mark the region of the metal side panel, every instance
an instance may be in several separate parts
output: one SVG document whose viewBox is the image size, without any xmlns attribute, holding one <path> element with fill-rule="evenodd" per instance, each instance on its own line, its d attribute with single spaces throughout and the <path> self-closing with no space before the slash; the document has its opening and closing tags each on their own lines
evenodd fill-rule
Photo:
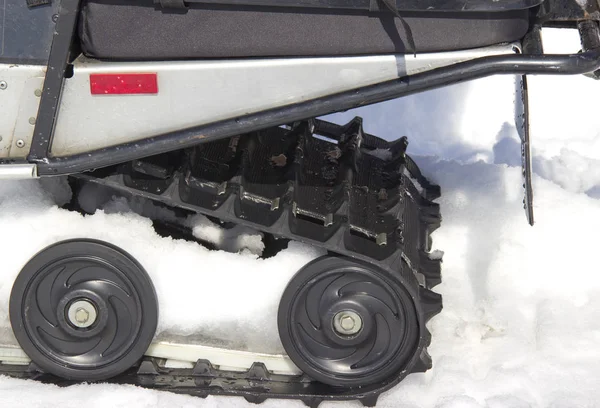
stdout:
<svg viewBox="0 0 600 408">
<path fill-rule="evenodd" d="M 305 101 L 381 82 L 474 58 L 514 52 L 514 45 L 507 44 L 473 50 L 417 55 L 398 55 L 312 58 L 249 59 L 237 60 L 162 62 L 103 62 L 81 58 L 74 63 L 74 75 L 66 80 L 51 148 L 51 156 L 60 157 L 135 141 L 169 132 Z M 158 73 L 158 93 L 149 95 L 92 95 L 90 89 L 90 75 L 102 73 Z"/>
<path fill-rule="evenodd" d="M 40 97 L 45 75 L 46 67 L 41 65 L 0 64 L 0 158 L 23 158 L 27 156 L 33 134 L 36 117 L 40 101 Z"/>
</svg>

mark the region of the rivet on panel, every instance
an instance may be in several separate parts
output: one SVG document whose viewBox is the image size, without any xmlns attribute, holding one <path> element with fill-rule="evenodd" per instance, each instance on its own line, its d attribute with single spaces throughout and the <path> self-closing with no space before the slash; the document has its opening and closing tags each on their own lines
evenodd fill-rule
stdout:
<svg viewBox="0 0 600 408">
<path fill-rule="evenodd" d="M 7 87 L 8 85 L 6 81 L 0 81 L 0 90 L 4 90 L 8 88 Z"/>
<path fill-rule="evenodd" d="M 35 117 L 31 117 L 29 118 L 29 122 L 31 125 L 35 125 L 36 121 L 36 118 Z"/>
<path fill-rule="evenodd" d="M 19 148 L 23 148 L 25 146 L 25 142 L 21 139 L 20 139 L 16 141 L 16 146 Z"/>
</svg>

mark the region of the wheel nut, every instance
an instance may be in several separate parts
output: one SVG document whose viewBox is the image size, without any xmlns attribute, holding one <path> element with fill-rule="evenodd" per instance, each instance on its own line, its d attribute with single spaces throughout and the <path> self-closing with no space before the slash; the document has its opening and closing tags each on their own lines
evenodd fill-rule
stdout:
<svg viewBox="0 0 600 408">
<path fill-rule="evenodd" d="M 89 301 L 84 299 L 80 299 L 70 304 L 67 309 L 66 313 L 69 323 L 78 328 L 87 328 L 94 324 L 97 318 L 97 312 L 95 306 Z"/>
<path fill-rule="evenodd" d="M 343 329 L 347 331 L 352 331 L 350 330 L 354 329 L 355 324 L 354 319 L 350 316 L 344 316 L 341 320 L 340 322 Z"/>
<path fill-rule="evenodd" d="M 75 320 L 79 323 L 85 323 L 88 321 L 89 317 L 89 313 L 83 308 L 78 308 L 75 313 Z"/>
<path fill-rule="evenodd" d="M 362 318 L 356 312 L 350 311 L 342 311 L 337 313 L 334 317 L 333 322 L 333 328 L 338 334 L 347 336 L 357 334 L 361 330 L 363 325 Z"/>
</svg>

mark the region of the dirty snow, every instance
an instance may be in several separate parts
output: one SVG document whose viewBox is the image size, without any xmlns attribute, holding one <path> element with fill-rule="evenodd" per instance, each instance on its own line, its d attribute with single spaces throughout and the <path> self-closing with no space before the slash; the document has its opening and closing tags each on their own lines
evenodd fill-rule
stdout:
<svg viewBox="0 0 600 408">
<path fill-rule="evenodd" d="M 594 407 L 600 405 L 600 273 L 594 247 L 600 226 L 600 116 L 596 111 L 600 84 L 586 78 L 530 77 L 532 112 L 536 227 L 527 226 L 523 210 L 518 137 L 512 121 L 513 78 L 494 77 L 338 115 L 335 120 L 344 121 L 356 114 L 364 115 L 367 130 L 390 138 L 409 135 L 410 148 L 426 175 L 442 186 L 441 206 L 444 222 L 434 236 L 434 248 L 444 250 L 443 283 L 435 289 L 444 296 L 444 310 L 428 324 L 434 336 L 430 349 L 435 364 L 432 371 L 411 376 L 381 398 L 378 406 L 403 408 L 424 407 L 448 408 L 455 407 Z M 85 235 L 114 242 L 142 261 L 157 286 L 161 311 L 159 330 L 186 336 L 202 330 L 203 340 L 271 352 L 280 347 L 276 332 L 275 314 L 279 295 L 292 274 L 304 263 L 319 253 L 297 243 L 271 259 L 260 259 L 248 248 L 252 243 L 238 243 L 241 254 L 209 251 L 196 244 L 156 236 L 149 220 L 126 211 L 133 205 L 113 200 L 101 212 L 85 217 L 59 209 L 53 204 L 68 200 L 69 192 L 62 183 L 46 181 L 43 190 L 38 182 L 0 183 L 0 250 L 3 256 L 0 284 L 0 326 L 7 323 L 7 301 L 12 280 L 22 266 L 36 251 L 59 239 Z M 209 398 L 205 400 L 116 385 L 81 385 L 65 388 L 0 377 L 0 407 L 250 407 L 242 398 Z M 546 47 L 556 52 L 578 51 L 577 36 L 568 31 L 544 30 Z M 208 231 L 197 233 L 226 243 L 226 234 L 210 223 Z M 263 407 L 304 406 L 298 402 L 267 401 Z M 359 407 L 355 402 L 322 406 Z"/>
</svg>

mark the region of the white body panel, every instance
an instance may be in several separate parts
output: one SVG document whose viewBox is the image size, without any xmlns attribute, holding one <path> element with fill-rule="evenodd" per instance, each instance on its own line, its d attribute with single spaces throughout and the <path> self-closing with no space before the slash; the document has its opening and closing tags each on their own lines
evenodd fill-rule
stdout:
<svg viewBox="0 0 600 408">
<path fill-rule="evenodd" d="M 0 83 L 6 84 L 0 87 L 0 158 L 6 157 L 23 158 L 28 154 L 35 123 L 31 118 L 35 119 L 39 105 L 41 92 L 44 80 L 46 68 L 45 66 L 30 65 L 0 64 Z"/>
<path fill-rule="evenodd" d="M 365 86 L 483 56 L 513 53 L 517 47 L 513 44 L 503 44 L 484 48 L 452 52 L 411 55 L 299 58 L 253 59 L 152 62 L 103 62 L 80 57 L 74 64 L 74 76 L 66 78 L 50 153 L 56 158 L 135 141 L 161 134 L 292 104 Z M 39 99 L 34 93 L 43 83 L 44 66 L 12 66 L 0 64 L 0 82 L 7 76 L 11 80 L 6 90 L 0 90 L 0 136 L 4 137 L 0 144 L 0 157 L 25 157 L 29 150 Z M 140 95 L 91 95 L 89 75 L 95 73 L 158 73 L 158 94 Z"/>
<path fill-rule="evenodd" d="M 399 55 L 322 58 L 249 59 L 243 60 L 126 63 L 80 61 L 75 64 L 74 76 L 66 81 L 51 151 L 53 156 L 65 156 L 138 140 L 167 132 L 209 123 L 267 109 L 291 104 L 367 85 L 395 79 L 402 76 L 482 56 L 514 52 L 513 45 L 501 45 L 482 49 L 444 53 L 423 54 L 416 57 Z M 117 73 L 158 72 L 158 95 L 91 95 L 89 80 L 90 73 Z"/>
</svg>

